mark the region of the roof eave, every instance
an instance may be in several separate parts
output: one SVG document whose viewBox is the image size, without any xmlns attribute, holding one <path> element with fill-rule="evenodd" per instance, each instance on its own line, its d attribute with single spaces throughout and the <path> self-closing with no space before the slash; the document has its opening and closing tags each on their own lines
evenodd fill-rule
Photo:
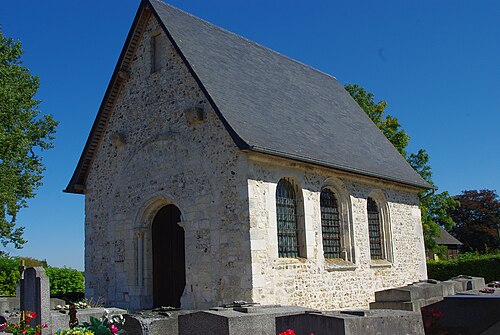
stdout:
<svg viewBox="0 0 500 335">
<path fill-rule="evenodd" d="M 430 184 L 426 182 L 422 179 L 422 182 L 413 182 L 396 178 L 392 176 L 376 174 L 371 172 L 345 166 L 333 164 L 319 160 L 303 156 L 290 154 L 285 152 L 282 152 L 258 146 L 249 146 L 248 150 L 260 153 L 291 159 L 302 162 L 324 167 L 331 168 L 343 171 L 357 174 L 369 177 L 373 177 L 382 179 L 388 181 L 394 182 L 405 185 L 415 187 L 419 189 L 434 189 L 435 187 Z"/>
</svg>

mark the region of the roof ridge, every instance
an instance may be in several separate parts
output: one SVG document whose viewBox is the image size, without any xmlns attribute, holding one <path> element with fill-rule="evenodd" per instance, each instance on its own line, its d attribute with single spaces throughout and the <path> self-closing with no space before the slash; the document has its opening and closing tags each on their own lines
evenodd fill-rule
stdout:
<svg viewBox="0 0 500 335">
<path fill-rule="evenodd" d="M 283 152 L 297 153 L 307 150 L 311 151 L 309 155 L 298 155 L 304 159 L 314 159 L 317 164 L 328 161 L 339 169 L 347 169 L 341 166 L 349 160 L 350 171 L 365 174 L 371 171 L 373 175 L 382 178 L 425 188 L 430 187 L 412 168 L 364 112 L 335 77 L 256 42 L 214 24 L 160 0 L 143 0 L 152 6 L 172 42 L 183 56 L 184 61 L 208 97 L 227 129 L 246 145 L 245 149 L 266 151 L 285 156 Z M 308 102 L 298 103 L 313 126 L 315 121 L 321 120 L 325 110 L 329 110 L 336 115 L 335 122 L 326 122 L 336 130 L 336 136 L 327 136 L 323 133 L 311 133 L 307 126 L 299 127 L 303 134 L 300 138 L 284 143 L 278 139 L 271 145 L 256 138 L 256 131 L 271 130 L 262 125 L 257 127 L 262 121 L 271 120 L 282 122 L 279 118 L 282 113 L 269 114 L 263 111 L 274 108 L 291 111 L 297 109 L 294 98 L 302 96 Z M 327 143 L 335 138 L 339 151 L 334 155 L 325 148 L 319 149 L 318 142 Z M 369 136 L 357 146 L 350 136 L 360 133 L 360 128 L 366 128 Z M 294 133 L 298 127 L 295 123 L 286 121 L 281 129 L 287 134 Z M 241 116 L 233 111 L 252 110 L 254 115 L 251 120 L 241 120 Z M 213 75 L 220 70 L 233 85 L 227 88 L 227 82 L 219 82 Z M 285 93 L 276 79 L 291 79 L 293 82 Z M 208 59 L 200 58 L 199 52 L 208 47 L 216 48 Z M 231 92 L 230 98 L 240 94 L 242 89 L 246 99 L 237 103 L 233 100 L 224 98 Z M 266 74 L 266 66 L 271 67 L 276 71 L 283 70 L 289 77 L 273 72 L 272 76 Z M 251 56 L 238 61 L 239 52 L 248 52 Z M 277 96 L 267 93 L 267 89 L 279 92 Z M 358 152 L 353 156 L 351 151 L 353 144 Z M 338 155 L 349 155 L 353 157 L 345 160 Z M 390 163 L 381 160 L 382 153 Z M 254 72 L 241 72 L 244 67 Z M 263 84 L 263 77 L 271 84 Z M 252 121 L 257 126 L 248 128 Z M 366 156 L 371 157 L 370 161 L 366 164 Z M 202 36 L 208 40 L 201 40 L 196 36 Z M 221 71 L 220 60 L 225 65 Z M 389 168 L 388 164 L 394 164 L 395 168 Z M 386 168 L 392 171 L 388 176 Z M 293 154 L 293 159 L 298 159 L 297 155 Z M 322 89 L 316 85 L 325 85 Z M 281 147 L 289 148 L 284 151 Z"/>
<path fill-rule="evenodd" d="M 161 0 L 148 0 L 153 1 L 168 7 L 179 12 L 180 12 L 197 20 L 204 24 L 209 25 L 216 29 L 234 36 L 248 43 L 275 54 L 286 59 L 304 67 L 312 70 L 316 72 L 325 76 L 330 77 L 338 81 L 336 77 L 326 72 L 320 70 L 310 65 L 304 63 L 284 54 L 249 39 L 243 36 L 221 27 L 204 19 L 189 13 L 172 5 Z"/>
</svg>

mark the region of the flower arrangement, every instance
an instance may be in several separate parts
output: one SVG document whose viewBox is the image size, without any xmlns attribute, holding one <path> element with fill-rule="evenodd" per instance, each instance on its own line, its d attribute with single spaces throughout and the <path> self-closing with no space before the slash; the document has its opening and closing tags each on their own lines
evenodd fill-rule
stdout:
<svg viewBox="0 0 500 335">
<path fill-rule="evenodd" d="M 32 319 L 36 319 L 36 312 L 27 311 L 23 311 L 20 316 L 18 324 L 4 322 L 6 323 L 0 325 L 0 331 L 6 331 L 15 335 L 40 335 L 43 328 L 47 328 L 46 324 L 41 325 L 37 325 L 33 328 L 29 323 Z"/>
<path fill-rule="evenodd" d="M 295 330 L 289 329 L 279 334 L 280 335 L 295 335 L 297 334 L 293 331 Z M 314 333 L 310 333 L 310 335 L 314 335 Z"/>
<path fill-rule="evenodd" d="M 122 315 L 114 315 L 110 314 L 108 310 L 106 310 L 102 317 L 98 319 L 90 316 L 90 322 L 84 322 L 83 325 L 75 327 L 72 329 L 63 329 L 58 331 L 53 335 L 108 335 L 123 334 L 125 330 L 119 330 L 118 326 L 124 324 L 125 320 Z"/>
<path fill-rule="evenodd" d="M 91 308 L 91 306 L 87 301 L 83 300 L 84 301 L 81 301 L 74 303 L 76 309 L 84 309 Z M 70 305 L 68 304 L 64 304 L 66 305 L 56 305 L 55 308 L 56 310 L 60 310 L 60 311 L 64 310 L 68 310 L 70 309 Z"/>
<path fill-rule="evenodd" d="M 81 327 L 76 327 L 72 329 L 70 329 L 60 330 L 53 335 L 95 335 L 93 332 Z"/>
</svg>

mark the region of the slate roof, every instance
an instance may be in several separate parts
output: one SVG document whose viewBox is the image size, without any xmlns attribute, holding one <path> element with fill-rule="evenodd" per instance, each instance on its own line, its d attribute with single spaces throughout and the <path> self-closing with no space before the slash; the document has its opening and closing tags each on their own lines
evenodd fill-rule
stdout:
<svg viewBox="0 0 500 335">
<path fill-rule="evenodd" d="M 445 230 L 446 229 L 441 228 L 440 235 L 439 237 L 435 237 L 434 239 L 437 244 L 440 245 L 462 245 L 463 243 L 461 242 Z"/>
<path fill-rule="evenodd" d="M 410 185 L 422 188 L 432 188 L 412 168 L 372 122 L 338 81 L 333 77 L 175 8 L 159 0 L 143 0 L 140 9 L 150 5 L 168 37 L 201 87 L 236 144 L 239 148 L 288 158 Z M 87 174 L 78 167 L 66 191 L 71 192 L 77 182 L 82 183 L 82 174 Z M 80 162 L 91 159 L 84 150 Z M 93 135 L 91 131 L 89 142 Z"/>
</svg>

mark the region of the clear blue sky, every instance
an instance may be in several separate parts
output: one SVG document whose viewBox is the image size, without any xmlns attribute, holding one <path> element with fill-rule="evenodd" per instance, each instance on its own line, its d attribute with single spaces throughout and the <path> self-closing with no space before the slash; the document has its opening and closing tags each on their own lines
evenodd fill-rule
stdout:
<svg viewBox="0 0 500 335">
<path fill-rule="evenodd" d="M 396 117 L 411 136 L 410 152 L 423 147 L 430 153 L 435 182 L 441 191 L 457 194 L 466 189 L 500 189 L 500 1 L 336 1 L 332 0 L 308 1 L 171 0 L 171 4 L 220 26 L 335 76 L 342 83 L 357 83 L 389 103 L 387 112 Z M 44 184 L 37 195 L 19 215 L 18 224 L 26 227 L 25 234 L 28 243 L 21 251 L 7 250 L 13 254 L 47 259 L 50 265 L 83 268 L 84 234 L 84 196 L 62 193 L 74 170 L 138 6 L 140 0 L 119 0 L 56 1 L 25 0 L 21 1 L 3 1 L 0 10 L 0 22 L 4 34 L 23 42 L 25 65 L 42 79 L 38 95 L 43 113 L 52 113 L 60 123 L 54 149 L 44 154 L 47 169 Z"/>
</svg>

